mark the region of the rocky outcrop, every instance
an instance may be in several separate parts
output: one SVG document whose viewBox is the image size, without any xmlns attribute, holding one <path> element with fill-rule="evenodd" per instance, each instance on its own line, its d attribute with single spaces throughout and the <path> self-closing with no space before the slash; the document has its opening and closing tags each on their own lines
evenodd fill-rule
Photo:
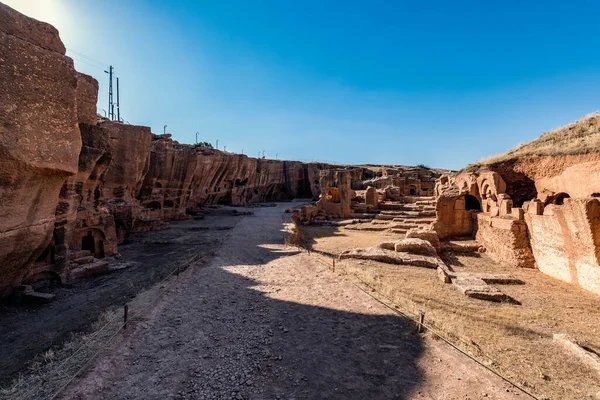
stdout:
<svg viewBox="0 0 600 400">
<path fill-rule="evenodd" d="M 77 125 L 76 91 L 77 87 L 77 76 L 71 59 L 65 56 L 65 48 L 58 36 L 58 32 L 52 26 L 26 17 L 0 3 L 0 89 L 0 287 L 0 297 L 7 294 L 7 290 L 20 283 L 27 273 L 25 266 L 30 265 L 39 257 L 52 239 L 58 195 L 66 178 L 77 173 L 81 138 Z"/>
<path fill-rule="evenodd" d="M 15 286 L 23 283 L 35 285 L 40 281 L 55 280 L 66 282 L 107 271 L 107 264 L 102 258 L 117 254 L 118 244 L 123 243 L 131 232 L 164 228 L 170 220 L 187 218 L 204 206 L 214 204 L 242 205 L 254 202 L 283 200 L 301 197 L 316 199 L 320 195 L 319 170 L 330 167 L 324 164 L 258 159 L 201 147 L 179 144 L 167 135 L 153 135 L 148 127 L 130 125 L 99 118 L 96 112 L 98 82 L 93 78 L 75 71 L 56 30 L 51 26 L 27 17 L 0 3 L 0 174 L 0 298 L 8 295 Z"/>
<path fill-rule="evenodd" d="M 600 229 L 600 211 L 598 198 L 600 193 L 600 114 L 594 114 L 558 130 L 544 134 L 538 139 L 520 146 L 507 154 L 495 157 L 483 163 L 469 166 L 458 176 L 441 178 L 435 187 L 438 200 L 435 228 L 441 238 L 462 235 L 473 236 L 485 247 L 492 258 L 517 267 L 536 267 L 541 271 L 560 280 L 574 284 L 600 295 L 600 240 L 597 236 Z"/>
</svg>

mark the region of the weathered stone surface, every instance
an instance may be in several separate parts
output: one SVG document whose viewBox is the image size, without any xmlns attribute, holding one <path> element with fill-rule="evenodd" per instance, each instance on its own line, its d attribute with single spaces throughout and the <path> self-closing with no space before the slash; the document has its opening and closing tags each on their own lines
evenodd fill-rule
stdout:
<svg viewBox="0 0 600 400">
<path fill-rule="evenodd" d="M 97 110 L 96 112 L 98 97 L 98 81 L 94 78 L 88 75 L 76 72 L 77 82 L 76 94 L 77 102 L 77 114 L 79 123 L 95 124 L 97 120 Z"/>
<path fill-rule="evenodd" d="M 62 184 L 67 177 L 77 172 L 77 162 L 81 141 L 77 124 L 76 95 L 76 77 L 72 60 L 64 55 L 64 48 L 55 29 L 48 25 L 24 16 L 0 3 L 0 122 L 0 265 L 2 269 L 0 276 L 0 297 L 6 295 L 8 289 L 20 283 L 26 272 L 24 266 L 31 264 L 51 241 L 57 200 Z"/>
<path fill-rule="evenodd" d="M 520 268 L 535 268 L 535 261 L 531 249 L 525 223 L 521 220 L 512 218 L 493 217 L 485 213 L 477 214 L 476 225 L 476 238 L 479 243 L 485 247 L 487 252 L 491 258 L 499 262 L 512 266 Z"/>
<path fill-rule="evenodd" d="M 397 252 L 407 252 L 417 254 L 432 256 L 436 256 L 437 254 L 436 250 L 429 241 L 417 238 L 407 238 L 394 242 L 394 250 Z"/>
<path fill-rule="evenodd" d="M 369 248 L 347 250 L 340 255 L 340 259 L 358 259 L 378 261 L 385 263 L 403 265 L 409 265 L 430 268 L 437 268 L 439 260 L 435 257 L 399 252 L 388 250 L 378 247 L 367 247 Z"/>
<path fill-rule="evenodd" d="M 596 294 L 600 294 L 600 203 L 598 199 L 564 199 L 564 205 L 549 205 L 545 209 L 552 209 L 552 213 L 545 213 L 541 215 L 526 214 L 526 219 L 532 250 L 535 257 L 537 267 L 543 272 L 558 279 L 578 285 Z"/>
<path fill-rule="evenodd" d="M 565 350 L 577 358 L 585 365 L 596 372 L 596 373 L 600 374 L 600 357 L 593 352 L 587 350 L 579 344 L 575 338 L 567 334 L 554 334 L 553 337 L 554 341 L 558 344 Z"/>
<path fill-rule="evenodd" d="M 414 228 L 410 228 L 406 233 L 406 238 L 413 238 L 422 239 L 428 241 L 436 250 L 440 250 L 440 240 L 438 235 L 435 231 L 428 229 Z"/>
<path fill-rule="evenodd" d="M 509 299 L 509 297 L 494 286 L 491 286 L 481 279 L 473 276 L 459 276 L 452 280 L 453 285 L 464 294 L 469 297 L 483 300 L 500 302 L 501 301 L 505 301 Z"/>
<path fill-rule="evenodd" d="M 375 209 L 379 208 L 378 207 L 379 202 L 377 190 L 373 187 L 369 186 L 366 191 L 365 197 L 366 201 L 366 205 L 371 207 Z"/>
<path fill-rule="evenodd" d="M 66 49 L 59 36 L 58 30 L 51 25 L 28 17 L 0 2 L 0 31 L 38 47 L 42 49 L 57 53 L 61 55 L 65 55 Z"/>
</svg>

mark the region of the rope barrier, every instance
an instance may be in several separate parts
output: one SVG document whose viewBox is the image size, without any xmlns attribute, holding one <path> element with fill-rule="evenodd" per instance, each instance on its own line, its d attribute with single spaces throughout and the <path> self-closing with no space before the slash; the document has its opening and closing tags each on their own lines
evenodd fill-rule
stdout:
<svg viewBox="0 0 600 400">
<path fill-rule="evenodd" d="M 424 328 L 459 352 L 466 356 L 497 376 L 510 385 L 535 400 L 539 400 L 537 397 L 519 385 L 510 380 L 498 372 L 483 363 L 453 343 L 432 326 L 425 323 L 424 320 L 424 314 L 420 314 L 418 319 L 406 312 L 399 310 L 397 306 L 383 295 L 377 291 L 370 285 L 355 275 L 352 275 L 364 285 L 372 289 L 380 296 L 384 298 L 394 305 L 394 307 L 387 304 L 354 282 L 349 282 L 354 286 L 385 307 L 394 313 L 398 315 L 414 322 L 420 329 Z M 332 270 L 331 265 L 322 261 L 319 256 L 314 257 L 316 261 L 330 270 L 335 273 L 335 255 L 331 254 L 333 265 L 333 271 Z M 312 252 L 302 246 L 297 246 L 301 249 L 306 250 L 308 255 L 310 256 Z"/>
<path fill-rule="evenodd" d="M 84 350 L 89 350 L 91 342 L 116 320 L 119 316 L 118 312 L 71 354 L 60 363 L 52 372 L 60 376 L 60 371 L 67 363 Z M 59 390 L 52 395 L 51 399 L 56 398 L 69 383 L 71 383 L 98 354 L 107 347 L 106 345 L 119 333 L 126 327 L 128 321 L 124 321 L 115 331 L 84 364 L 74 375 L 71 375 L 66 383 L 60 386 Z M 172 270 L 160 281 L 153 285 L 158 288 L 177 272 L 199 259 L 201 257 L 197 252 L 194 256 L 180 264 Z M 161 297 L 164 295 L 164 291 L 159 290 L 158 294 L 149 299 L 145 305 L 142 305 L 141 309 L 133 313 L 128 313 L 129 321 L 137 316 L 140 316 Z M 32 393 L 40 390 L 45 382 L 43 379 L 39 384 L 34 386 L 25 393 L 19 396 L 18 399 L 27 399 Z M 128 308 L 128 305 L 123 306 Z"/>
</svg>

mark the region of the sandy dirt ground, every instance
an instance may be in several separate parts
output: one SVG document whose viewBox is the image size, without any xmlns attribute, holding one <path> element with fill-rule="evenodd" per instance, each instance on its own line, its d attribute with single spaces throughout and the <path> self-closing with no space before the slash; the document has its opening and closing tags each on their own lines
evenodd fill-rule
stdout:
<svg viewBox="0 0 600 400">
<path fill-rule="evenodd" d="M 331 272 L 314 257 L 284 246 L 283 213 L 290 203 L 255 210 L 256 215 L 244 217 L 230 232 L 209 263 L 190 267 L 171 290 L 144 319 L 131 324 L 113 348 L 102 353 L 62 394 L 63 399 L 313 399 L 319 398 L 362 399 L 524 399 L 528 397 L 470 359 L 443 343 L 416 333 L 415 325 L 396 315 L 345 278 Z"/>
<path fill-rule="evenodd" d="M 348 274 L 364 282 L 387 300 L 412 315 L 425 312 L 426 322 L 462 349 L 541 399 L 600 399 L 600 375 L 552 338 L 555 333 L 565 333 L 575 338 L 592 353 L 600 354 L 600 303 L 594 294 L 541 273 L 536 269 L 516 269 L 493 260 L 485 253 L 443 253 L 441 258 L 457 272 L 487 272 L 513 275 L 524 284 L 494 285 L 516 301 L 498 303 L 469 298 L 454 287 L 439 280 L 436 270 L 411 266 L 401 266 L 365 260 L 341 260 L 336 265 L 336 271 L 341 274 Z M 397 240 L 403 236 L 386 232 L 357 231 L 337 227 L 309 226 L 302 229 L 305 244 L 314 252 L 330 256 L 351 248 L 374 246 L 381 242 Z"/>
<path fill-rule="evenodd" d="M 76 333 L 87 332 L 91 324 L 98 319 L 105 310 L 122 306 L 138 293 L 159 281 L 185 260 L 196 254 L 206 257 L 210 257 L 226 235 L 241 218 L 232 208 L 208 209 L 208 214 L 203 220 L 189 220 L 172 222 L 169 229 L 130 235 L 129 243 L 119 246 L 119 251 L 122 256 L 121 260 L 111 260 L 111 265 L 124 268 L 99 276 L 72 284 L 45 290 L 56 295 L 56 299 L 52 303 L 40 305 L 0 305 L 0 337 L 2 341 L 0 348 L 0 385 L 7 385 L 41 354 L 51 349 L 58 349 Z"/>
</svg>

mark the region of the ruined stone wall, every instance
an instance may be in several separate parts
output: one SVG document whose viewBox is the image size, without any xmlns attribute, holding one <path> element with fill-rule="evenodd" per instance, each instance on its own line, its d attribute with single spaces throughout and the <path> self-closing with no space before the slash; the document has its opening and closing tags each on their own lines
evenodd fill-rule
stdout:
<svg viewBox="0 0 600 400">
<path fill-rule="evenodd" d="M 563 205 L 549 205 L 544 208 L 542 216 L 527 212 L 526 218 L 531 244 L 537 267 L 544 273 L 566 282 L 578 285 L 587 290 L 600 294 L 600 202 L 596 199 L 565 199 Z"/>
<path fill-rule="evenodd" d="M 596 293 L 600 295 L 600 202 L 596 197 L 600 196 L 600 156 L 597 152 L 575 155 L 542 156 L 530 155 L 475 169 L 471 168 L 457 176 L 441 178 L 436 189 L 438 200 L 437 216 L 434 226 L 441 238 L 469 230 L 464 216 L 451 207 L 452 202 L 471 195 L 480 202 L 481 210 L 474 215 L 471 233 L 487 250 L 490 257 L 516 267 L 537 267 L 541 272 Z"/>
<path fill-rule="evenodd" d="M 465 205 L 465 198 L 461 195 L 448 194 L 438 197 L 436 203 L 436 220 L 433 224 L 433 228 L 441 239 L 464 236 L 470 236 L 474 235 L 472 210 L 466 210 Z"/>
<path fill-rule="evenodd" d="M 533 268 L 535 265 L 527 234 L 527 227 L 524 221 L 519 219 L 498 217 L 493 217 L 488 213 L 478 213 L 474 215 L 474 229 L 476 233 L 476 240 L 485 247 L 490 257 L 498 262 L 515 267 L 522 268 Z"/>
</svg>

